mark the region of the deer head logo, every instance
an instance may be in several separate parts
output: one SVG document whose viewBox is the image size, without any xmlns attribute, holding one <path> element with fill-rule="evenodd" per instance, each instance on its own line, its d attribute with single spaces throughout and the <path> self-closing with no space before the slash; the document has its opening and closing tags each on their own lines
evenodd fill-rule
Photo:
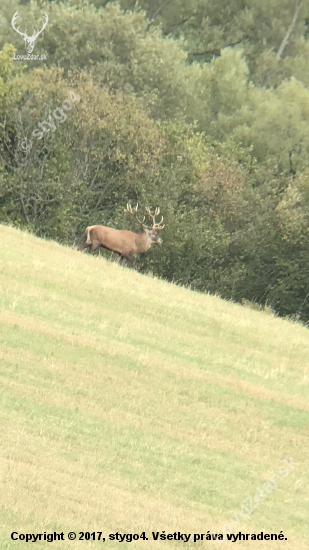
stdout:
<svg viewBox="0 0 309 550">
<path fill-rule="evenodd" d="M 35 29 L 31 37 L 28 37 L 26 29 L 25 32 L 21 32 L 18 26 L 16 29 L 16 22 L 18 18 L 18 11 L 16 11 L 12 19 L 11 24 L 13 28 L 17 33 L 21 35 L 21 36 L 25 42 L 25 46 L 27 53 L 31 54 L 34 48 L 35 42 L 35 41 L 45 28 L 47 24 L 49 19 L 47 14 L 45 12 L 44 16 L 44 20 L 42 28 L 37 31 Z"/>
</svg>

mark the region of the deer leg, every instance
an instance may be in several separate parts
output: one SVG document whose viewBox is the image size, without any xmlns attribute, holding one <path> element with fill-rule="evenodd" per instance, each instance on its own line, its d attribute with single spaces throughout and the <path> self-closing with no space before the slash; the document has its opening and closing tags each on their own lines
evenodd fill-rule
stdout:
<svg viewBox="0 0 309 550">
<path fill-rule="evenodd" d="M 99 243 L 95 241 L 96 242 L 92 242 L 90 246 L 91 246 L 91 252 L 92 254 L 97 251 L 100 247 L 101 246 L 100 243 Z"/>
<path fill-rule="evenodd" d="M 126 265 L 128 263 L 132 265 L 134 258 L 135 257 L 131 254 L 123 254 L 120 258 L 119 264 L 122 265 Z"/>
<path fill-rule="evenodd" d="M 84 243 L 83 243 L 79 246 L 78 246 L 77 250 L 81 251 L 85 249 L 85 248 L 89 248 L 91 245 L 86 242 Z"/>
<path fill-rule="evenodd" d="M 128 254 L 127 256 L 126 254 L 126 259 L 132 266 L 134 261 L 134 256 L 132 254 Z"/>
</svg>

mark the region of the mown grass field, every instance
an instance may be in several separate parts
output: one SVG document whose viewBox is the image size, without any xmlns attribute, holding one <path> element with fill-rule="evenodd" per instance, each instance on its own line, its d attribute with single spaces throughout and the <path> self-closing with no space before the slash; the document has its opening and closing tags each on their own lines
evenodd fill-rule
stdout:
<svg viewBox="0 0 309 550">
<path fill-rule="evenodd" d="M 118 266 L 99 257 L 93 257 L 0 225 L 0 364 L 0 548 L 21 550 L 26 548 L 62 550 L 110 548 L 150 549 L 155 548 L 234 548 L 237 543 L 153 541 L 150 532 L 221 533 L 224 525 L 232 523 L 234 533 L 283 533 L 288 540 L 241 542 L 242 548 L 305 550 L 309 547 L 309 332 L 304 327 L 209 296 L 192 292 Z M 10 534 L 55 532 L 103 531 L 105 536 L 111 533 L 147 533 L 149 541 L 117 542 L 70 541 L 25 543 L 11 540 Z M 237 513 L 273 475 L 277 485 L 252 514 L 237 517 Z M 290 458 L 298 464 L 284 474 L 281 469 Z"/>
</svg>

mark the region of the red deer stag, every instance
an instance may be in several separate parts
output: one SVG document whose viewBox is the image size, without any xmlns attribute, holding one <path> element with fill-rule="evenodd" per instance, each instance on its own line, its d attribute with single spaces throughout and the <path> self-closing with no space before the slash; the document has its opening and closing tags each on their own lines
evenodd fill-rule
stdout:
<svg viewBox="0 0 309 550">
<path fill-rule="evenodd" d="M 135 255 L 147 252 L 153 244 L 162 244 L 162 240 L 156 232 L 164 228 L 162 215 L 160 222 L 156 223 L 155 219 L 160 213 L 159 207 L 152 213 L 150 208 L 145 208 L 147 216 L 151 217 L 152 223 L 150 226 L 144 225 L 145 215 L 142 221 L 137 217 L 138 203 L 133 210 L 129 202 L 125 211 L 135 216 L 142 227 L 143 231 L 139 234 L 129 231 L 116 229 L 98 225 L 90 226 L 86 228 L 86 241 L 77 249 L 82 250 L 86 248 L 91 248 L 91 253 L 101 247 L 116 253 L 119 255 L 119 263 L 122 264 L 124 259 L 132 263 Z"/>
</svg>

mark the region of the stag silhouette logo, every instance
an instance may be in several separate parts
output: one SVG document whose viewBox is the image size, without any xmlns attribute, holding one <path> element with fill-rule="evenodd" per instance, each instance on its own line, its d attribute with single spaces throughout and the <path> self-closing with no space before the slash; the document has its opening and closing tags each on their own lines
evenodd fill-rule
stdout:
<svg viewBox="0 0 309 550">
<path fill-rule="evenodd" d="M 25 47 L 28 54 L 32 54 L 35 44 L 35 42 L 38 37 L 43 31 L 45 28 L 47 24 L 49 19 L 47 14 L 45 12 L 44 16 L 44 19 L 42 28 L 37 31 L 35 29 L 31 37 L 27 35 L 27 30 L 24 31 L 26 32 L 21 32 L 18 25 L 18 27 L 16 27 L 16 22 L 18 18 L 18 11 L 16 11 L 12 19 L 11 24 L 14 30 L 19 34 L 20 34 L 25 43 Z"/>
</svg>

